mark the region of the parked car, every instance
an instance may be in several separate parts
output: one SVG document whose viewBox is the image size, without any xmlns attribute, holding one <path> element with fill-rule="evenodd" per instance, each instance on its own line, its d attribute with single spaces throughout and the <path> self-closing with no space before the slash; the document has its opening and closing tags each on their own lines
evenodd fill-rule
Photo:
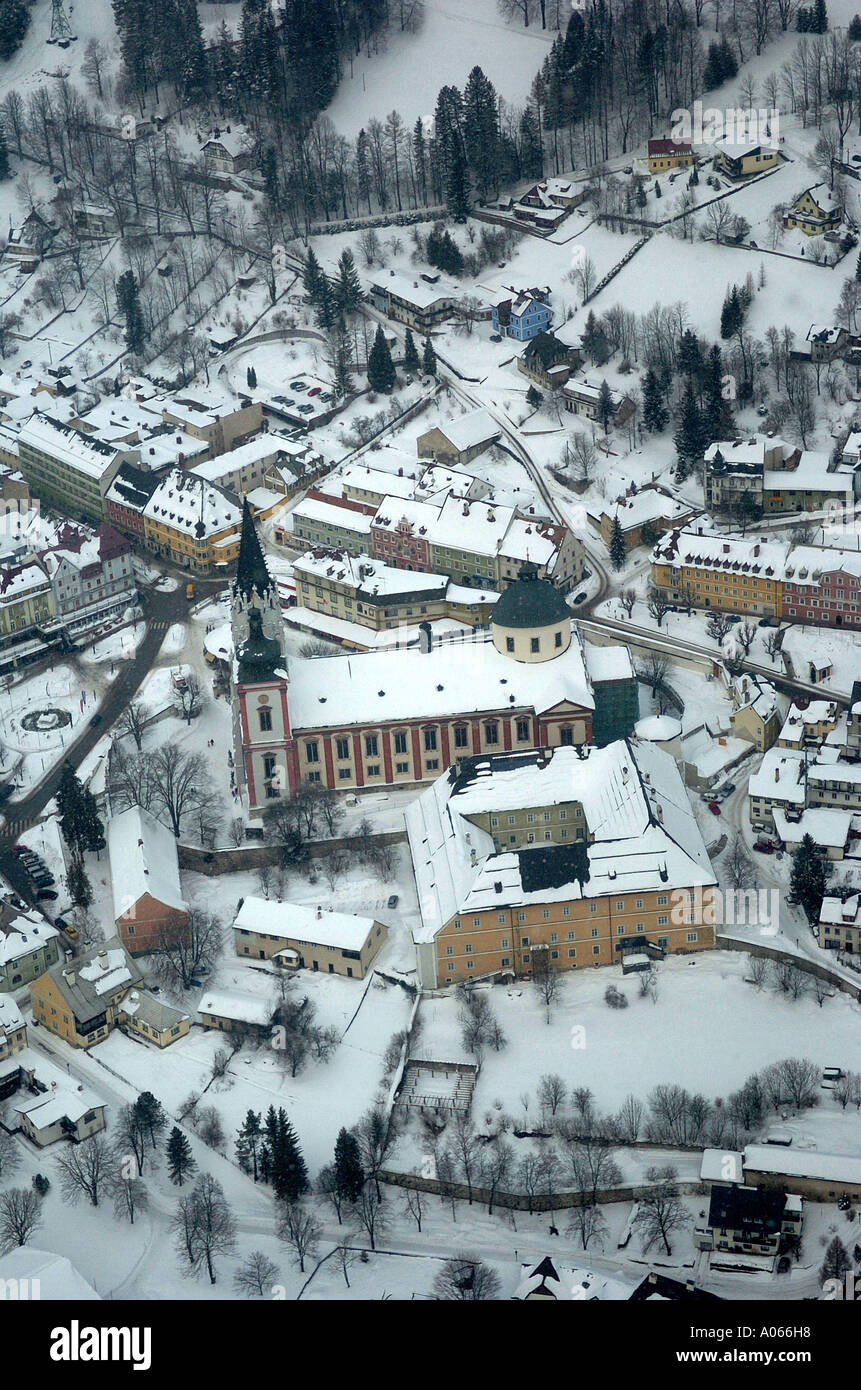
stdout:
<svg viewBox="0 0 861 1390">
<path fill-rule="evenodd" d="M 290 389 L 293 390 L 298 391 L 307 389 L 307 383 L 299 379 L 290 382 Z"/>
<path fill-rule="evenodd" d="M 202 988 L 202 981 L 197 978 L 192 978 L 189 982 L 189 988 Z"/>
<path fill-rule="evenodd" d="M 297 408 L 298 412 L 305 414 L 312 413 L 314 412 L 315 407 L 311 404 L 306 403 L 298 406 Z"/>
<path fill-rule="evenodd" d="M 103 722 L 103 717 L 100 713 L 96 713 L 89 721 L 92 727 L 96 727 Z"/>
<path fill-rule="evenodd" d="M 727 620 L 730 625 L 734 625 L 740 623 L 742 620 L 740 615 L 729 615 Z"/>
<path fill-rule="evenodd" d="M 499 343 L 503 341 L 502 336 L 498 333 L 494 333 L 490 335 L 490 341 L 495 343 Z"/>
<path fill-rule="evenodd" d="M 754 842 L 753 849 L 758 852 L 770 854 L 774 853 L 774 846 L 770 841 L 764 840 L 758 840 Z"/>
<path fill-rule="evenodd" d="M 387 903 L 387 907 L 390 909 L 393 909 L 397 907 L 399 901 L 399 897 L 396 893 L 389 896 Z"/>
<path fill-rule="evenodd" d="M 38 901 L 56 901 L 58 897 L 58 893 L 53 889 L 48 887 L 44 887 L 39 889 L 36 896 Z"/>
<path fill-rule="evenodd" d="M 307 393 L 308 397 L 313 397 L 321 395 L 322 389 L 321 387 L 314 387 L 309 389 Z"/>
<path fill-rule="evenodd" d="M 586 600 L 587 596 L 585 593 L 580 593 L 574 597 L 573 602 L 576 605 L 578 605 Z"/>
<path fill-rule="evenodd" d="M 727 796 L 731 794 L 736 790 L 736 784 L 729 782 L 721 785 L 718 790 L 722 796 Z"/>
<path fill-rule="evenodd" d="M 719 803 L 713 800 L 708 803 L 708 809 L 715 815 L 719 816 L 721 813 L 721 809 Z"/>
</svg>

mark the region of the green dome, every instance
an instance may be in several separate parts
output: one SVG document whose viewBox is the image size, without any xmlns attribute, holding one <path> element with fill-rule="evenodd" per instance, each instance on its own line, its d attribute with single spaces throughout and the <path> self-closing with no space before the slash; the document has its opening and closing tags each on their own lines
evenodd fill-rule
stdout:
<svg viewBox="0 0 861 1390">
<path fill-rule="evenodd" d="M 547 627 L 566 622 L 570 617 L 570 611 L 564 597 L 547 581 L 539 578 L 537 566 L 531 562 L 525 562 L 519 572 L 519 578 L 504 590 L 494 605 L 492 615 L 492 625 L 507 629 L 527 629 Z"/>
</svg>

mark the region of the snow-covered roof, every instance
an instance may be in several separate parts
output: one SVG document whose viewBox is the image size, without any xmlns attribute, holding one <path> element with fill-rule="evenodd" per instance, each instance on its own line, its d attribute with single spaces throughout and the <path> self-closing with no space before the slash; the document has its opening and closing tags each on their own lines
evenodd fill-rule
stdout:
<svg viewBox="0 0 861 1390">
<path fill-rule="evenodd" d="M 186 910 L 186 904 L 181 890 L 176 842 L 173 834 L 147 811 L 139 806 L 133 806 L 110 819 L 107 828 L 107 839 L 112 882 L 113 910 L 115 922 L 148 893 L 155 901 L 177 910 Z"/>
<path fill-rule="evenodd" d="M 829 807 L 814 807 L 804 810 L 799 821 L 789 821 L 781 808 L 774 808 L 773 817 L 776 830 L 781 840 L 788 846 L 798 846 L 806 834 L 810 835 L 819 848 L 843 848 L 848 839 L 852 818 L 851 812 Z"/>
<path fill-rule="evenodd" d="M 440 423 L 437 427 L 457 452 L 462 452 L 499 437 L 501 433 L 501 427 L 486 409 L 476 409 L 455 419 Z"/>
<path fill-rule="evenodd" d="M 766 722 L 777 713 L 777 692 L 771 683 L 755 675 L 745 673 L 731 679 L 731 685 L 737 705 L 737 710 L 752 708 L 762 721 Z"/>
<path fill-rule="evenodd" d="M 801 1148 L 750 1144 L 743 1150 L 745 1171 L 767 1172 L 786 1177 L 799 1177 L 844 1183 L 861 1184 L 861 1158 L 855 1155 L 833 1154 Z"/>
<path fill-rule="evenodd" d="M 234 929 L 282 939 L 296 940 L 322 946 L 361 951 L 371 937 L 375 924 L 374 919 L 293 903 L 284 903 L 252 896 L 244 899 L 242 906 L 234 921 Z"/>
<path fill-rule="evenodd" d="M 701 1181 L 741 1183 L 743 1175 L 743 1156 L 741 1152 L 724 1149 L 706 1148 L 703 1153 L 700 1174 Z"/>
<path fill-rule="evenodd" d="M 269 460 L 281 450 L 295 457 L 299 451 L 287 437 L 275 431 L 271 431 L 260 435 L 229 451 L 195 465 L 190 471 L 197 477 L 216 483 L 222 478 L 257 463 Z M 302 452 L 309 453 L 309 447 L 306 443 Z"/>
<path fill-rule="evenodd" d="M 348 486 L 358 490 L 365 490 L 382 498 L 386 496 L 412 497 L 414 493 L 419 469 L 414 467 L 412 473 L 401 475 L 358 462 L 346 466 L 338 474 L 330 476 L 326 481 L 326 490 L 335 491 L 335 487 L 339 486 L 341 491 Z"/>
<path fill-rule="evenodd" d="M 374 279 L 368 278 L 369 289 L 390 293 L 417 308 L 430 308 L 439 303 L 450 303 L 462 293 L 461 287 L 456 284 L 441 277 L 434 284 L 419 276 L 415 276 L 392 268 L 386 274 L 380 273 Z"/>
<path fill-rule="evenodd" d="M 23 1015 L 11 994 L 0 994 L 0 1031 L 8 1033 L 18 1030 L 24 1025 Z"/>
<path fill-rule="evenodd" d="M 99 481 L 116 459 L 118 450 L 94 437 L 88 437 L 46 415 L 34 413 L 22 427 L 19 436 L 19 444 L 30 445 L 69 467 Z"/>
<path fill-rule="evenodd" d="M 293 562 L 294 576 L 328 580 L 333 583 L 355 591 L 361 590 L 368 595 L 394 599 L 404 594 L 420 594 L 440 598 L 445 596 L 450 581 L 445 575 L 405 570 L 390 566 L 368 555 L 354 556 L 342 551 L 311 550 L 297 557 Z M 479 591 L 469 590 L 475 603 L 480 596 Z"/>
<path fill-rule="evenodd" d="M 34 1127 L 41 1130 L 49 1128 L 65 1118 L 76 1125 L 90 1109 L 103 1108 L 104 1102 L 93 1091 L 67 1089 L 56 1087 L 46 1092 L 12 1101 L 11 1108 L 17 1113 L 27 1116 Z"/>
<path fill-rule="evenodd" d="M 676 887 L 715 883 L 708 856 L 673 757 L 653 745 L 619 740 L 602 748 L 561 748 L 484 760 L 467 760 L 461 779 L 445 774 L 406 808 L 405 817 L 422 920 L 414 939 L 429 942 L 457 912 L 469 913 L 497 906 L 556 902 L 561 897 L 586 898 L 640 891 L 671 891 Z M 536 883 L 525 873 L 548 846 L 496 853 L 491 835 L 468 818 L 478 814 L 554 804 L 569 800 L 581 805 L 589 841 L 563 847 L 566 852 L 582 849 L 589 874 L 581 879 L 573 868 L 570 882 Z"/>
<path fill-rule="evenodd" d="M 210 537 L 227 530 L 238 528 L 241 522 L 241 509 L 231 497 L 215 485 L 181 469 L 174 469 L 154 490 L 143 510 L 144 516 L 156 523 L 198 538 Z"/>
<path fill-rule="evenodd" d="M 38 1299 L 45 1301 L 61 1301 L 70 1304 L 86 1301 L 100 1301 L 101 1297 L 67 1258 L 29 1246 L 15 1247 L 0 1258 L 0 1286 L 10 1280 L 18 1283 L 26 1281 L 27 1287 L 38 1288 Z"/>
<path fill-rule="evenodd" d="M 680 521 L 692 516 L 693 508 L 690 504 L 683 503 L 653 488 L 644 488 L 634 495 L 619 500 L 609 512 L 613 518 L 618 518 L 623 530 L 633 529 L 653 521 Z"/>
<path fill-rule="evenodd" d="M 261 996 L 239 991 L 217 990 L 207 990 L 201 999 L 198 1009 L 199 1014 L 214 1017 L 220 1017 L 264 1027 L 270 1024 L 274 1009 L 274 1003 Z"/>
<path fill-rule="evenodd" d="M 49 941 L 58 937 L 60 933 L 44 919 L 35 915 L 31 916 L 22 914 L 0 927 L 0 966 L 5 966 L 41 948 Z"/>
<path fill-rule="evenodd" d="M 681 722 L 677 719 L 668 715 L 651 715 L 640 719 L 635 726 L 635 733 L 638 738 L 649 741 L 656 742 L 666 741 L 680 736 L 682 727 Z"/>
<path fill-rule="evenodd" d="M 322 496 L 307 496 L 299 502 L 290 515 L 301 520 L 313 521 L 365 535 L 369 534 L 375 518 L 366 510 L 362 510 L 360 504 L 353 507 L 339 505 L 335 499 L 328 500 Z"/>
<path fill-rule="evenodd" d="M 372 726 L 394 720 L 442 718 L 528 707 L 540 713 L 566 701 L 587 711 L 595 708 L 581 647 L 575 637 L 566 651 L 545 663 L 518 663 L 497 651 L 487 633 L 477 633 L 474 639 L 459 645 L 454 653 L 447 645 L 434 645 L 430 652 L 404 651 L 363 653 L 347 657 L 317 658 L 311 661 L 288 657 L 291 698 L 291 720 L 294 730 L 367 724 Z"/>
</svg>

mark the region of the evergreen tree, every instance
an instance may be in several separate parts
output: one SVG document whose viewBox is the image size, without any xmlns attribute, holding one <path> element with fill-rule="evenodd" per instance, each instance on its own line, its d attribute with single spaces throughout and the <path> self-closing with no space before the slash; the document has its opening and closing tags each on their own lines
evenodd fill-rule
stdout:
<svg viewBox="0 0 861 1390">
<path fill-rule="evenodd" d="M 316 292 L 315 311 L 315 321 L 318 327 L 327 332 L 331 330 L 341 315 L 337 292 L 331 281 L 325 274 L 321 274 L 320 281 Z"/>
<path fill-rule="evenodd" d="M 543 395 L 534 384 L 530 384 L 526 394 L 526 402 L 533 410 L 537 409 L 543 401 Z"/>
<path fill-rule="evenodd" d="M 250 389 L 255 389 L 257 385 L 257 380 L 255 368 L 251 365 L 247 369 L 246 376 L 247 384 Z"/>
<path fill-rule="evenodd" d="M 861 252 L 859 255 L 856 265 L 856 269 L 855 276 L 856 280 L 861 281 Z"/>
<path fill-rule="evenodd" d="M 709 441 L 732 439 L 735 435 L 735 424 L 730 404 L 724 396 L 723 365 L 720 347 L 714 343 L 708 354 L 705 365 L 704 412 L 706 431 Z"/>
<path fill-rule="evenodd" d="M 848 1251 L 838 1235 L 835 1235 L 827 1247 L 824 1260 L 820 1270 L 820 1279 L 823 1285 L 830 1280 L 836 1280 L 842 1284 L 845 1276 L 853 1267 Z"/>
<path fill-rule="evenodd" d="M 342 1200 L 352 1203 L 356 1202 L 362 1190 L 365 1178 L 362 1166 L 359 1145 L 355 1136 L 342 1127 L 336 1141 L 334 1153 L 334 1167 L 337 1190 Z"/>
<path fill-rule="evenodd" d="M 30 8 L 24 0 L 0 0 L 0 61 L 8 61 L 19 48 L 27 32 L 30 22 Z"/>
<path fill-rule="evenodd" d="M 102 847 L 104 840 L 104 829 L 98 814 L 95 799 L 90 791 L 82 786 L 70 763 L 65 761 L 56 797 L 61 831 L 74 859 L 81 861 L 86 852 L 95 851 Z"/>
<path fill-rule="evenodd" d="M 66 884 L 68 893 L 73 905 L 85 911 L 89 908 L 93 900 L 92 886 L 81 861 L 72 857 L 66 876 Z"/>
<path fill-rule="evenodd" d="M 494 87 L 477 64 L 470 72 L 463 96 L 464 145 L 469 166 L 476 181 L 480 196 L 484 199 L 492 191 L 498 195 L 500 174 L 500 148 L 498 98 Z"/>
<path fill-rule="evenodd" d="M 801 905 L 810 924 L 817 922 L 831 873 L 830 863 L 820 853 L 811 835 L 806 833 L 794 854 L 790 880 L 791 893 Z"/>
<path fill-rule="evenodd" d="M 436 375 L 437 369 L 437 361 L 435 351 L 429 337 L 424 340 L 422 362 L 422 371 L 424 375 L 432 376 Z"/>
<path fill-rule="evenodd" d="M 349 248 L 345 248 L 340 255 L 338 266 L 338 277 L 336 289 L 336 299 L 341 313 L 346 315 L 356 310 L 363 301 L 364 297 L 359 276 L 352 253 Z"/>
<path fill-rule="evenodd" d="M 851 40 L 856 41 L 861 40 L 861 15 L 856 13 L 853 17 L 848 28 L 848 36 Z"/>
<path fill-rule="evenodd" d="M 613 400 L 613 394 L 606 379 L 602 379 L 597 404 L 597 414 L 606 435 L 615 413 L 615 408 Z"/>
<path fill-rule="evenodd" d="M 643 385 L 643 422 L 646 429 L 652 433 L 660 433 L 665 427 L 669 417 L 669 413 L 664 403 L 664 394 L 659 382 L 653 370 L 649 368 L 646 373 Z"/>
<path fill-rule="evenodd" d="M 456 222 L 465 222 L 470 210 L 470 183 L 465 152 L 461 141 L 456 141 L 452 150 L 449 161 L 449 169 L 446 187 L 446 204 L 450 214 Z"/>
<path fill-rule="evenodd" d="M 414 339 L 411 331 L 408 327 L 405 334 L 403 365 L 405 372 L 411 375 L 416 375 L 419 371 L 421 365 Z"/>
<path fill-rule="evenodd" d="M 829 26 L 827 13 L 826 0 L 815 0 L 813 8 L 813 13 L 812 32 L 819 34 L 823 34 L 827 32 Z"/>
<path fill-rule="evenodd" d="M 528 105 L 524 111 L 519 124 L 520 146 L 520 177 L 527 179 L 540 179 L 543 174 L 543 150 L 538 115 L 533 105 Z"/>
<path fill-rule="evenodd" d="M 294 1130 L 283 1109 L 278 1110 L 271 1151 L 271 1182 L 276 1198 L 290 1202 L 298 1200 L 309 1187 L 307 1170 Z"/>
<path fill-rule="evenodd" d="M 125 317 L 125 338 L 129 352 L 135 355 L 142 353 L 146 335 L 143 316 L 140 304 L 138 288 L 132 270 L 127 270 L 121 274 L 116 283 L 116 294 L 118 309 Z"/>
<path fill-rule="evenodd" d="M 303 267 L 302 278 L 305 294 L 310 304 L 315 306 L 318 300 L 322 283 L 325 278 L 313 249 L 309 247 Z"/>
<path fill-rule="evenodd" d="M 739 292 L 738 287 L 734 284 L 727 292 L 723 302 L 721 314 L 721 338 L 730 339 L 738 332 L 743 323 L 744 311 Z"/>
<path fill-rule="evenodd" d="M 337 399 L 341 400 L 353 390 L 353 379 L 351 374 L 352 358 L 350 337 L 344 332 L 340 332 L 336 330 L 330 340 L 330 347 L 327 359 L 332 371 L 334 393 Z"/>
<path fill-rule="evenodd" d="M 264 1132 L 260 1115 L 249 1108 L 242 1126 L 238 1132 L 236 1143 L 236 1153 L 240 1168 L 246 1173 L 251 1172 L 255 1183 L 259 1180 L 259 1158 Z"/>
<path fill-rule="evenodd" d="M 175 1187 L 181 1187 L 186 1178 L 190 1178 L 197 1167 L 191 1152 L 191 1146 L 182 1131 L 175 1124 L 167 1140 L 167 1169 L 171 1181 Z"/>
<path fill-rule="evenodd" d="M 152 1148 L 156 1150 L 157 1142 L 167 1125 L 167 1115 L 161 1103 L 151 1091 L 143 1090 L 134 1104 L 135 1115 L 143 1131 L 149 1135 Z"/>
<path fill-rule="evenodd" d="M 261 158 L 261 172 L 263 176 L 265 196 L 271 207 L 277 212 L 281 210 L 283 201 L 277 168 L 276 154 L 273 146 L 267 146 Z"/>
<path fill-rule="evenodd" d="M 684 480 L 691 468 L 702 460 L 707 441 L 705 423 L 697 402 L 692 383 L 688 380 L 683 397 L 678 427 L 674 439 L 677 455 L 676 475 L 679 480 Z"/>
<path fill-rule="evenodd" d="M 662 193 L 659 181 L 656 178 L 655 182 L 654 191 L 656 198 L 662 197 Z"/>
<path fill-rule="evenodd" d="M 636 201 L 638 208 L 642 209 L 647 207 L 647 197 L 643 181 L 639 179 L 636 186 Z"/>
<path fill-rule="evenodd" d="M 700 372 L 702 365 L 702 357 L 700 344 L 696 334 L 688 329 L 683 332 L 679 344 L 677 356 L 677 366 L 690 382 Z"/>
<path fill-rule="evenodd" d="M 606 362 L 609 356 L 609 346 L 606 335 L 593 310 L 589 309 L 582 334 L 582 347 L 584 353 L 594 365 L 601 365 Z"/>
<path fill-rule="evenodd" d="M 366 201 L 369 216 L 372 210 L 371 197 L 371 182 L 369 148 L 369 138 L 365 130 L 361 128 L 356 140 L 354 163 L 358 201 Z"/>
<path fill-rule="evenodd" d="M 613 521 L 608 549 L 610 561 L 616 571 L 622 570 L 626 562 L 626 552 L 624 536 L 619 516 L 615 514 Z"/>
<path fill-rule="evenodd" d="M 9 160 L 8 147 L 4 125 L 0 121 L 0 181 L 4 181 L 9 178 L 11 173 Z"/>
<path fill-rule="evenodd" d="M 381 326 L 378 326 L 372 348 L 369 355 L 367 375 L 370 388 L 374 391 L 390 392 L 395 384 L 396 374 L 389 347 Z"/>
</svg>

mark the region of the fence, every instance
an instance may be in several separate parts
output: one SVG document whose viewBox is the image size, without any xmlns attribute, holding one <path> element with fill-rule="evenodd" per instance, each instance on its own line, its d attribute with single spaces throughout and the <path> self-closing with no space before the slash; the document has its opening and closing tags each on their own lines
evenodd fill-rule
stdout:
<svg viewBox="0 0 861 1390">
<path fill-rule="evenodd" d="M 435 1178 L 427 1178 L 415 1173 L 401 1173 L 383 1169 L 378 1175 L 380 1181 L 393 1186 L 426 1192 L 446 1200 L 455 1199 L 490 1205 L 491 1200 L 496 1207 L 537 1213 L 557 1211 L 581 1205 L 584 1193 L 567 1191 L 550 1194 L 543 1193 L 534 1195 L 497 1191 L 493 1193 L 483 1186 L 445 1181 Z M 637 1201 L 652 1190 L 649 1184 L 631 1185 L 597 1190 L 594 1200 L 599 1204 Z M 710 1186 L 698 1181 L 680 1181 L 675 1184 L 680 1196 L 707 1195 Z"/>
<path fill-rule="evenodd" d="M 177 847 L 180 867 L 212 877 L 267 865 L 277 865 L 280 861 L 281 847 L 273 844 L 246 845 L 209 851 L 202 848 L 179 843 Z M 309 841 L 304 846 L 310 859 L 324 858 L 337 851 L 356 850 L 356 840 L 350 836 L 340 836 L 332 839 Z M 397 844 L 406 842 L 406 833 L 403 829 L 371 835 L 371 839 L 379 844 Z"/>
</svg>

